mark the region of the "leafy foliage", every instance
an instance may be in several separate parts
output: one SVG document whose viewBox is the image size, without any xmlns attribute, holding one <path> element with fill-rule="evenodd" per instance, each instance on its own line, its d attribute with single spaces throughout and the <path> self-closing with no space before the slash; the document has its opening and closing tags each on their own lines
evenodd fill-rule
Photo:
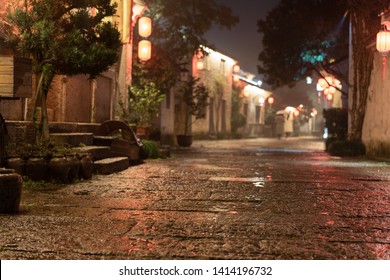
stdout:
<svg viewBox="0 0 390 280">
<path fill-rule="evenodd" d="M 105 19 L 115 14 L 117 6 L 110 4 L 110 0 L 96 0 L 92 1 L 74 0 L 64 0 L 60 1 L 50 0 L 42 0 L 38 1 L 29 1 L 30 6 L 16 8 L 9 16 L 9 23 L 14 26 L 11 33 L 7 33 L 7 39 L 16 43 L 22 54 L 33 56 L 37 72 L 41 71 L 42 67 L 49 64 L 54 74 L 64 74 L 68 75 L 81 74 L 89 74 L 93 77 L 104 71 L 118 59 L 118 48 L 120 47 L 119 32 L 113 24 Z"/>
<path fill-rule="evenodd" d="M 166 92 L 170 89 L 177 80 L 180 70 L 184 64 L 188 64 L 195 50 L 197 50 L 200 44 L 207 44 L 204 34 L 214 25 L 230 29 L 238 22 L 238 18 L 232 14 L 232 10 L 223 4 L 219 4 L 214 0 L 144 0 L 149 9 L 146 14 L 153 19 L 153 32 L 149 39 L 153 42 L 152 55 L 152 59 L 146 63 L 139 63 L 135 56 L 133 63 L 133 84 L 141 85 L 147 82 L 154 82 L 161 91 Z M 134 34 L 135 47 L 140 39 L 138 35 Z"/>
<path fill-rule="evenodd" d="M 260 65 L 258 67 L 259 73 L 264 75 L 267 83 L 276 87 L 293 83 L 312 71 L 314 67 L 321 68 L 329 68 L 332 64 L 346 58 L 348 50 L 348 29 L 343 16 L 347 10 L 347 2 L 336 0 L 281 0 L 279 4 L 272 10 L 270 11 L 265 20 L 258 20 L 258 30 L 263 36 L 263 41 L 264 49 L 259 56 Z"/>
<path fill-rule="evenodd" d="M 179 61 L 185 57 L 192 54 L 200 45 L 206 42 L 203 36 L 213 25 L 218 25 L 229 29 L 235 25 L 238 21 L 237 17 L 233 16 L 230 8 L 222 4 L 218 4 L 215 0 L 145 0 L 146 5 L 150 8 L 150 13 L 153 18 L 154 25 L 153 38 L 158 45 L 165 49 Z"/>
<path fill-rule="evenodd" d="M 155 83 L 149 83 L 142 87 L 136 86 L 131 86 L 129 89 L 129 107 L 128 111 L 124 110 L 124 117 L 128 123 L 133 123 L 142 126 L 146 126 L 150 125 L 150 121 L 157 116 L 158 111 L 160 104 L 165 98 L 165 94 L 162 94 L 160 90 L 157 88 Z"/>
<path fill-rule="evenodd" d="M 32 57 L 34 70 L 37 75 L 37 85 L 34 104 L 34 113 L 39 104 L 42 109 L 42 113 L 39 128 L 41 133 L 40 138 L 45 141 L 49 139 L 46 100 L 54 75 L 59 74 L 71 75 L 80 74 L 88 74 L 93 78 L 116 62 L 118 58 L 118 50 L 121 43 L 119 38 L 120 34 L 114 25 L 105 19 L 116 14 L 116 5 L 109 0 L 93 0 L 89 1 L 81 0 L 38 0 L 34 1 L 25 1 L 14 8 L 8 15 L 7 21 L 2 23 L 2 31 L 0 36 L 12 47 L 16 48 L 23 56 Z"/>
<path fill-rule="evenodd" d="M 200 78 L 195 78 L 191 76 L 189 80 L 186 83 L 183 89 L 184 100 L 186 107 L 185 131 L 185 135 L 189 135 L 190 130 L 191 117 L 194 116 L 196 121 L 198 119 L 204 118 L 206 113 L 205 108 L 208 106 L 209 90 L 203 83 L 199 83 Z"/>
<path fill-rule="evenodd" d="M 147 158 L 156 159 L 160 157 L 162 157 L 161 156 L 158 144 L 154 141 L 150 140 L 144 140 L 142 141 L 143 145 L 140 151 L 140 155 L 142 159 L 149 159 Z"/>
</svg>

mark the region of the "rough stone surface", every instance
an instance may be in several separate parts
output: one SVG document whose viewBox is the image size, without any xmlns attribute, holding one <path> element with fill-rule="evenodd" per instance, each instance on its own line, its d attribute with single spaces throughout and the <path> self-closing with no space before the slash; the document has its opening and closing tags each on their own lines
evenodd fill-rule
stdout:
<svg viewBox="0 0 390 280">
<path fill-rule="evenodd" d="M 90 181 L 84 181 L 71 185 L 54 185 L 45 190 L 25 189 L 19 215 L 0 215 L 0 259 L 7 259 L 308 259 L 390 259 L 390 203 L 389 164 L 360 158 L 343 158 L 331 157 L 323 151 L 323 142 L 307 138 L 291 138 L 282 140 L 258 139 L 231 141 L 196 141 L 191 148 L 171 150 L 171 158 L 163 160 L 148 160 L 143 164 L 132 167 L 122 172 L 106 176 L 96 176 Z"/>
<path fill-rule="evenodd" d="M 94 162 L 94 165 L 96 173 L 101 174 L 110 174 L 118 172 L 125 170 L 129 167 L 129 159 L 126 157 L 115 157 L 113 158 L 108 158 L 100 160 Z"/>
</svg>

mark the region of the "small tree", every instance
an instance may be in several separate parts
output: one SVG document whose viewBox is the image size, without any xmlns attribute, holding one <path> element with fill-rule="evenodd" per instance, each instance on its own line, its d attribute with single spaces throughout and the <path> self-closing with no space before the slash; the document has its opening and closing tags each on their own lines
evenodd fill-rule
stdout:
<svg viewBox="0 0 390 280">
<path fill-rule="evenodd" d="M 138 86 L 131 86 L 129 89 L 129 107 L 127 111 L 122 105 L 125 120 L 130 124 L 135 124 L 141 126 L 149 126 L 151 121 L 156 117 L 161 103 L 165 99 L 165 94 L 162 94 L 160 90 L 156 86 L 154 83 L 149 83 L 142 87 Z"/>
<path fill-rule="evenodd" d="M 208 105 L 209 89 L 202 83 L 198 83 L 201 78 L 190 77 L 189 81 L 187 81 L 183 89 L 185 108 L 185 126 L 184 135 L 191 135 L 191 124 L 197 120 L 204 118 L 206 113 L 205 109 Z M 192 121 L 192 117 L 195 117 L 194 121 Z"/>
<path fill-rule="evenodd" d="M 106 19 L 116 14 L 116 5 L 109 0 L 95 0 L 91 1 L 73 0 L 37 0 L 35 1 L 25 1 L 14 10 L 10 10 L 6 21 L 2 21 L 0 36 L 11 46 L 18 50 L 21 55 L 33 58 L 33 68 L 37 78 L 35 87 L 36 91 L 33 102 L 33 112 L 30 117 L 36 116 L 37 107 L 41 107 L 42 111 L 38 133 L 37 141 L 49 141 L 48 121 L 46 103 L 48 93 L 54 76 L 58 74 L 67 75 L 86 74 L 93 78 L 107 69 L 117 61 L 120 44 L 120 35 L 116 27 Z"/>
</svg>

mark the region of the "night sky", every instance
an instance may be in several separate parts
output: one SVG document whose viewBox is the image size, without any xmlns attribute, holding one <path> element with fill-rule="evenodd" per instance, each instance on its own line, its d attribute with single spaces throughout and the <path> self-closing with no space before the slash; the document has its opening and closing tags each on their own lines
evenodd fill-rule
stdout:
<svg viewBox="0 0 390 280">
<path fill-rule="evenodd" d="M 260 18 L 264 19 L 269 11 L 278 3 L 278 0 L 218 0 L 216 1 L 232 8 L 234 14 L 240 18 L 240 22 L 231 30 L 215 28 L 206 34 L 206 39 L 219 51 L 239 61 L 242 70 L 257 75 L 258 56 L 262 47 L 261 40 L 261 34 L 257 32 L 257 22 Z"/>
</svg>

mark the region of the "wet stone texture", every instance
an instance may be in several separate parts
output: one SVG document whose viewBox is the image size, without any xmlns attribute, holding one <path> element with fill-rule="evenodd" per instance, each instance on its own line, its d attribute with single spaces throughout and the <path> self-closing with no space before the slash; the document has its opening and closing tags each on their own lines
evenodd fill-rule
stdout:
<svg viewBox="0 0 390 280">
<path fill-rule="evenodd" d="M 151 160 L 113 175 L 95 177 L 90 181 L 83 181 L 70 185 L 56 186 L 47 190 L 23 190 L 20 213 L 16 215 L 0 215 L 0 259 L 390 259 L 390 167 L 387 163 L 355 158 L 334 158 L 323 152 L 323 143 L 309 138 L 283 140 L 257 139 L 233 141 L 196 141 L 192 148 L 172 150 L 172 158 L 164 160 Z"/>
</svg>

